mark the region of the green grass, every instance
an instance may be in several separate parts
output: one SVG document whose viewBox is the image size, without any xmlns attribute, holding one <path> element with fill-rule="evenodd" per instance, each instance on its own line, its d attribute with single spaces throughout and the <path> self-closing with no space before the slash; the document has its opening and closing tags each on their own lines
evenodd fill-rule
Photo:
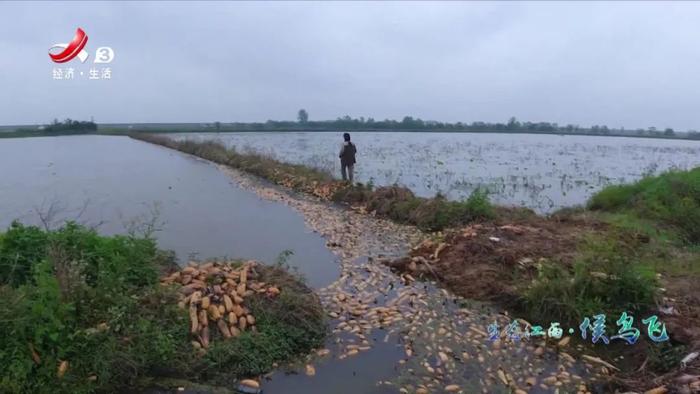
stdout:
<svg viewBox="0 0 700 394">
<path fill-rule="evenodd" d="M 416 197 L 409 189 L 396 186 L 382 187 L 368 193 L 363 199 L 368 210 L 377 212 L 380 216 L 385 216 L 399 223 L 414 225 L 425 231 L 439 231 L 446 228 L 486 219 L 493 218 L 495 214 L 486 194 L 478 190 L 472 193 L 468 199 L 463 201 L 451 201 L 439 194 L 433 198 Z"/>
<path fill-rule="evenodd" d="M 67 130 L 58 132 L 56 131 L 36 130 L 32 130 L 18 129 L 20 130 L 5 132 L 0 132 L 0 139 L 5 138 L 19 138 L 42 137 L 64 136 L 71 135 L 79 135 L 96 134 L 96 132 L 92 132 L 83 130 Z"/>
<path fill-rule="evenodd" d="M 598 235 L 587 238 L 580 246 L 578 256 L 571 267 L 556 261 L 544 262 L 539 269 L 538 277 L 526 288 L 522 289 L 525 305 L 530 315 L 542 321 L 554 319 L 563 323 L 574 323 L 600 313 L 616 316 L 625 311 L 632 313 L 646 311 L 654 304 L 657 283 L 653 269 L 636 250 L 640 245 L 636 242 L 624 242 L 619 237 Z"/>
<path fill-rule="evenodd" d="M 683 241 L 691 244 L 700 242 L 700 167 L 687 171 L 672 171 L 653 177 L 647 177 L 633 184 L 607 187 L 593 196 L 588 203 L 589 209 L 610 212 L 629 214 L 637 218 L 647 219 L 659 224 L 670 227 L 678 231 Z"/>
<path fill-rule="evenodd" d="M 700 271 L 700 192 L 700 167 L 689 171 L 671 171 L 657 176 L 647 177 L 633 184 L 610 186 L 595 194 L 588 203 L 588 207 L 608 227 L 600 229 L 581 244 L 575 261 L 571 267 L 554 261 L 543 265 L 536 280 L 522 291 L 528 311 L 537 316 L 549 318 L 559 316 L 570 322 L 595 313 L 618 313 L 622 311 L 642 311 L 654 305 L 657 273 L 673 276 L 699 275 Z"/>
<path fill-rule="evenodd" d="M 250 308 L 257 318 L 258 333 L 247 332 L 235 339 L 221 341 L 214 332 L 210 351 L 200 358 L 192 349 L 187 312 L 177 307 L 177 289 L 159 285 L 159 272 L 172 263 L 151 238 L 131 236 L 105 237 L 72 222 L 53 232 L 15 223 L 0 238 L 0 330 L 3 334 L 0 340 L 0 386 L 3 392 L 63 393 L 112 392 L 131 388 L 145 378 L 174 377 L 203 382 L 231 383 L 235 378 L 256 375 L 269 371 L 275 362 L 283 362 L 307 353 L 322 342 L 326 328 L 320 302 L 301 280 L 279 267 L 260 267 L 264 281 L 278 284 L 283 292 L 274 300 L 250 297 Z M 58 365 L 65 360 L 69 365 L 64 377 L 57 377 Z"/>
</svg>

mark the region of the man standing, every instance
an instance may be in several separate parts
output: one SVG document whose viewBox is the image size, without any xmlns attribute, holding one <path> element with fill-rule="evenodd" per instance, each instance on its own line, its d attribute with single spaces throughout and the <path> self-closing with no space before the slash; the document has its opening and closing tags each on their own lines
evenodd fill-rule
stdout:
<svg viewBox="0 0 700 394">
<path fill-rule="evenodd" d="M 343 180 L 347 180 L 349 174 L 349 180 L 352 184 L 353 180 L 353 175 L 354 165 L 356 161 L 355 156 L 357 151 L 355 146 L 350 140 L 350 133 L 343 133 L 344 142 L 340 151 L 339 156 L 341 160 L 341 172 Z"/>
</svg>

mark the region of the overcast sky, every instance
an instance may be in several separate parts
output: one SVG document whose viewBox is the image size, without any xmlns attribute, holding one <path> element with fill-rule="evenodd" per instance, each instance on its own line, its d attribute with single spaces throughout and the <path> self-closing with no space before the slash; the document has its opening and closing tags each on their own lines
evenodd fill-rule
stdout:
<svg viewBox="0 0 700 394">
<path fill-rule="evenodd" d="M 86 2 L 4 3 L 0 3 L 0 124 L 36 124 L 59 118 L 89 119 L 92 115 L 97 122 L 160 122 L 263 121 L 270 119 L 295 119 L 298 108 L 306 108 L 312 119 L 333 119 L 343 115 L 401 119 L 405 115 L 440 121 L 506 121 L 511 115 L 523 120 L 634 128 L 650 126 L 700 130 L 700 3 L 686 3 L 452 2 L 323 3 L 319 2 L 105 3 Z M 47 52 L 53 44 L 70 42 L 78 26 L 88 34 L 88 62 L 52 63 Z M 115 52 L 115 60 L 109 65 L 93 63 L 96 48 L 109 45 Z M 73 80 L 53 80 L 53 69 L 71 67 L 86 74 Z M 111 80 L 88 80 L 89 69 L 111 67 Z"/>
</svg>

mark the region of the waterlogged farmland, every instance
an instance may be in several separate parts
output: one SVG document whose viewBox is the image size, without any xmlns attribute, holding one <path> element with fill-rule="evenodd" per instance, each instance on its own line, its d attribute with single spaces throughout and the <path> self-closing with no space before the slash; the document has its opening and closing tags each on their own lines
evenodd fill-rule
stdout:
<svg viewBox="0 0 700 394">
<path fill-rule="evenodd" d="M 408 187 L 419 196 L 430 197 L 439 192 L 451 199 L 465 199 L 476 187 L 488 190 L 492 201 L 496 204 L 526 206 L 540 213 L 548 213 L 564 207 L 582 204 L 594 193 L 611 184 L 629 183 L 649 174 L 656 174 L 671 169 L 687 169 L 700 165 L 700 141 L 683 141 L 639 138 L 475 133 L 397 133 L 356 132 L 351 135 L 358 148 L 358 163 L 355 168 L 357 181 L 383 185 L 400 184 Z M 337 155 L 342 137 L 339 133 L 319 132 L 217 133 L 177 134 L 170 136 L 176 139 L 216 140 L 242 151 L 253 151 L 271 156 L 282 161 L 311 166 L 329 171 L 338 176 L 340 171 Z"/>
</svg>

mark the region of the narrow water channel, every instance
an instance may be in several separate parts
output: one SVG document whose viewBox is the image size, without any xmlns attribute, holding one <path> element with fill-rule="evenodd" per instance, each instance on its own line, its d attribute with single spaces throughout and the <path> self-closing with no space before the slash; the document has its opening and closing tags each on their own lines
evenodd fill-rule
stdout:
<svg viewBox="0 0 700 394">
<path fill-rule="evenodd" d="M 48 213 L 53 205 L 55 226 L 70 218 L 89 225 L 97 225 L 100 232 L 108 234 L 124 233 L 135 224 L 145 224 L 156 216 L 157 236 L 160 247 L 175 251 L 180 261 L 186 261 L 193 255 L 198 258 L 233 257 L 258 260 L 274 263 L 282 251 L 289 250 L 294 253 L 287 261 L 306 277 L 310 285 L 319 288 L 337 279 L 339 268 L 337 259 L 325 246 L 325 241 L 306 227 L 301 216 L 283 205 L 261 199 L 253 193 L 242 189 L 210 163 L 184 154 L 124 137 L 100 136 L 64 136 L 42 138 L 6 139 L 0 140 L 0 228 L 5 229 L 15 218 L 26 224 L 40 224 L 39 212 Z"/>
</svg>

